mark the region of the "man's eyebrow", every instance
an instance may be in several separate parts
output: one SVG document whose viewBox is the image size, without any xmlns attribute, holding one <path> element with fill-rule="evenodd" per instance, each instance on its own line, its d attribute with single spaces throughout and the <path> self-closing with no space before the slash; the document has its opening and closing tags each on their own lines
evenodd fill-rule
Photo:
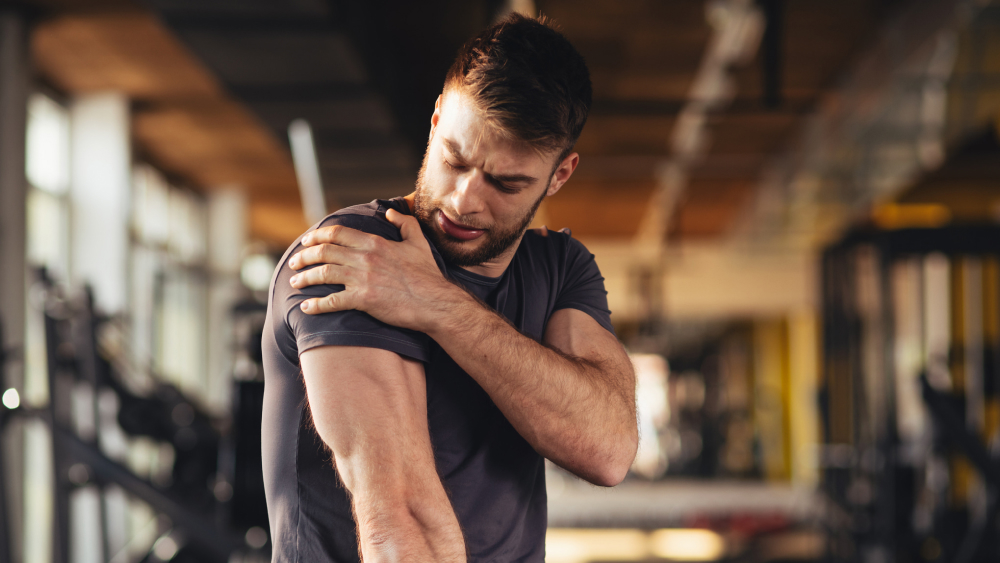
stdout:
<svg viewBox="0 0 1000 563">
<path fill-rule="evenodd" d="M 464 162 L 467 160 L 462 156 L 460 148 L 457 143 L 447 138 L 443 138 L 443 142 L 450 153 L 456 158 Z"/>
<path fill-rule="evenodd" d="M 489 177 L 497 181 L 505 183 L 524 183 L 531 184 L 535 182 L 538 178 L 522 174 L 495 174 L 484 173 Z"/>
<path fill-rule="evenodd" d="M 538 178 L 523 174 L 492 174 L 483 172 L 488 178 L 497 183 L 520 183 L 533 184 Z M 461 153 L 460 149 L 457 143 L 447 138 L 442 138 L 443 142 L 450 153 L 457 159 L 463 162 L 468 162 Z"/>
</svg>

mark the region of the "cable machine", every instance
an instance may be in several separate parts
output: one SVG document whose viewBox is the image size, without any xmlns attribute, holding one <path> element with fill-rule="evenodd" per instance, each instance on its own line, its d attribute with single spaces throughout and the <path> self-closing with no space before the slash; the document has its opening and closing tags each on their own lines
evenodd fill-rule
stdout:
<svg viewBox="0 0 1000 563">
<path fill-rule="evenodd" d="M 177 388 L 154 378 L 141 390 L 130 384 L 129 366 L 118 357 L 124 352 L 98 343 L 98 332 L 107 320 L 96 317 L 89 291 L 70 296 L 49 279 L 43 269 L 38 277 L 44 290 L 44 324 L 49 397 L 44 408 L 18 407 L 0 412 L 0 427 L 15 417 L 42 419 L 52 434 L 53 562 L 70 562 L 71 528 L 75 528 L 71 499 L 83 489 L 97 492 L 97 522 L 104 561 L 130 561 L 119 545 L 116 551 L 110 540 L 108 492 L 115 487 L 129 497 L 144 502 L 157 516 L 156 542 L 139 561 L 169 561 L 198 563 L 247 562 L 270 560 L 266 534 L 267 525 L 259 474 L 260 388 L 251 393 L 237 391 L 237 407 L 233 418 L 242 426 L 257 430 L 255 448 L 243 443 L 255 439 L 252 431 L 243 437 L 229 420 L 220 420 L 205 413 Z M 172 453 L 162 480 L 135 473 L 128 463 L 124 439 L 142 437 L 167 448 Z M 0 557 L 10 561 L 9 528 L 10 518 L 0 495 Z"/>
<path fill-rule="evenodd" d="M 1000 227 L 984 225 L 932 229 L 858 230 L 824 252 L 822 263 L 823 359 L 820 403 L 824 440 L 820 458 L 829 505 L 829 561 L 941 562 L 970 563 L 1000 560 L 1000 543 L 996 539 L 1000 486 L 1000 245 Z"/>
</svg>

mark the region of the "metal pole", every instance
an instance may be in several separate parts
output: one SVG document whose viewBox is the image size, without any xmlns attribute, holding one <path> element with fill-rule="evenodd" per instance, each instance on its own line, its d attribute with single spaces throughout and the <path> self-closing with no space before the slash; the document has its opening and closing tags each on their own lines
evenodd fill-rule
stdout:
<svg viewBox="0 0 1000 563">
<path fill-rule="evenodd" d="M 12 561 L 12 547 L 10 543 L 9 532 L 11 526 L 6 495 L 6 487 L 4 482 L 0 481 L 0 560 L 5 561 Z M 5 341 L 3 337 L 3 325 L 0 321 L 0 371 L 4 368 L 7 358 L 7 351 L 5 347 Z M 4 436 L 6 428 L 6 423 L 10 414 L 5 411 L 5 405 L 0 406 L 0 436 Z M 4 448 L 0 444 L 0 468 L 4 468 L 6 464 Z"/>
<path fill-rule="evenodd" d="M 61 376 L 66 360 L 60 352 L 61 339 L 58 321 L 49 309 L 52 303 L 46 303 L 46 311 L 44 317 L 49 394 L 49 400 L 44 416 L 52 435 L 52 455 L 53 477 L 52 483 L 53 499 L 53 538 L 52 563 L 68 563 L 70 559 L 69 548 L 69 497 L 70 487 L 67 477 L 68 459 L 58 438 L 60 428 L 66 426 L 69 415 L 66 408 L 66 402 L 60 398 Z M 53 285 L 50 280 L 44 279 L 49 292 L 53 292 Z M 52 296 L 47 296 L 46 300 L 50 301 Z"/>
<path fill-rule="evenodd" d="M 22 350 L 24 342 L 26 280 L 26 208 L 25 147 L 28 80 L 28 26 L 25 15 L 12 7 L 0 7 L 0 315 L 6 329 L 6 345 L 14 350 Z M 5 466 L 0 468 L 0 487 L 8 487 L 9 495 L 0 495 L 0 501 L 9 501 L 4 507 L 9 515 L 21 514 L 23 500 L 20 495 L 23 470 L 23 439 L 16 426 L 0 435 L 0 447 L 4 448 Z M 2 557 L 8 557 L 7 561 L 20 561 L 21 518 L 13 517 L 1 523 L 9 534 L 4 540 Z M 23 392 L 23 362 L 8 361 L 6 365 L 0 367 L 0 392 L 11 387 Z"/>
</svg>

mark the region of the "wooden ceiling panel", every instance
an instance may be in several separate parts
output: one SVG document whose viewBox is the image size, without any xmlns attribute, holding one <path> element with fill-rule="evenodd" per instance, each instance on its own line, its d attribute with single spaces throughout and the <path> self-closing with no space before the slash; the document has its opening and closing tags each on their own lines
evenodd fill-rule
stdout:
<svg viewBox="0 0 1000 563">
<path fill-rule="evenodd" d="M 573 40 L 574 45 L 587 62 L 588 67 L 591 71 L 611 69 L 616 70 L 625 57 L 626 49 L 626 41 L 624 37 L 616 35 L 589 36 L 585 35 Z"/>
<path fill-rule="evenodd" d="M 737 100 L 729 110 L 710 118 L 708 130 L 710 142 L 708 156 L 691 171 L 691 182 L 674 218 L 672 235 L 684 237 L 709 237 L 727 232 L 731 222 L 738 218 L 740 207 L 746 205 L 762 170 L 773 156 L 784 150 L 799 128 L 803 118 L 818 102 L 821 96 L 839 80 L 843 73 L 869 43 L 877 27 L 898 0 L 818 0 L 807 2 L 783 2 L 783 20 L 780 37 L 779 82 L 781 101 L 777 107 L 767 107 L 764 102 L 763 82 L 766 52 L 761 48 L 751 63 L 734 70 Z"/>
<path fill-rule="evenodd" d="M 672 69 L 691 71 L 699 69 L 704 49 L 710 35 L 707 26 L 687 27 L 673 25 L 669 28 L 659 25 L 657 26 L 640 28 L 627 34 L 628 41 L 626 42 L 629 71 L 668 71 Z"/>
<path fill-rule="evenodd" d="M 154 0 L 184 45 L 155 17 L 133 8 L 53 18 L 40 24 L 33 41 L 39 70 L 51 83 L 71 93 L 116 89 L 137 100 L 134 125 L 139 154 L 197 187 L 242 184 L 253 194 L 252 221 L 256 235 L 286 242 L 304 227 L 291 162 L 283 137 L 288 122 L 306 112 L 315 129 L 327 179 L 358 197 L 367 194 L 365 186 L 403 185 L 404 170 L 417 162 L 398 147 L 400 123 L 415 123 L 416 108 L 396 100 L 418 100 L 411 88 L 413 75 L 400 82 L 378 77 L 378 42 L 361 40 L 344 17 L 355 12 L 332 13 L 324 0 L 300 0 L 282 5 L 264 0 L 218 4 L 187 0 Z M 659 164 L 668 157 L 675 117 L 684 104 L 712 33 L 706 21 L 706 0 L 535 0 L 539 10 L 552 18 L 588 61 L 594 86 L 595 108 L 576 148 L 585 158 L 579 174 L 545 207 L 552 224 L 586 237 L 632 237 L 649 201 Z M 747 65 L 734 71 L 737 102 L 708 119 L 708 152 L 690 171 L 690 185 L 673 221 L 675 236 L 713 237 L 728 231 L 769 159 L 784 149 L 806 113 L 860 53 L 890 8 L 906 0 L 814 0 L 785 3 L 780 49 L 782 105 L 765 108 L 762 88 L 763 50 Z M 380 29 L 466 34 L 467 28 L 443 22 L 415 22 L 410 11 L 394 10 Z M 431 107 L 421 107 L 420 123 L 425 125 Z M 413 65 L 405 62 L 390 69 L 397 74 Z M 371 82 L 393 87 L 370 92 Z M 271 13 L 285 23 L 270 28 Z M 410 135 L 421 143 L 426 134 L 422 125 L 418 134 Z M 223 91 L 245 98 L 245 107 Z M 232 16 L 239 20 L 236 29 L 227 25 Z M 455 51 L 440 52 L 442 62 Z"/>
<path fill-rule="evenodd" d="M 595 99 L 599 100 L 603 99 L 654 100 L 682 100 L 686 98 L 694 75 L 684 68 L 673 72 L 639 72 L 633 71 L 625 73 L 618 70 L 592 69 L 591 74 Z"/>
<path fill-rule="evenodd" d="M 271 32 L 264 34 L 257 30 L 221 33 L 216 30 L 184 31 L 182 37 L 198 52 L 206 55 L 205 64 L 221 73 L 222 81 L 231 84 L 254 84 L 266 78 L 267 85 L 305 83 L 315 80 L 315 76 L 336 76 L 341 82 L 361 84 L 367 80 L 366 74 L 347 38 L 341 34 L 314 34 L 290 31 L 282 33 Z M 309 66 L 290 64 L 290 60 L 312 60 Z"/>
<path fill-rule="evenodd" d="M 689 170 L 689 177 L 695 179 L 739 179 L 748 180 L 757 177 L 763 167 L 769 160 L 771 154 L 764 152 L 742 152 L 738 153 L 718 154 L 709 154 L 693 164 Z"/>
<path fill-rule="evenodd" d="M 795 130 L 795 126 L 799 121 L 800 115 L 762 112 L 754 114 L 732 114 L 712 117 L 709 122 L 709 129 L 711 137 L 710 154 L 717 155 L 756 153 L 770 154 L 784 148 L 789 135 Z"/>
<path fill-rule="evenodd" d="M 753 192 L 753 184 L 745 180 L 723 180 L 695 179 L 690 182 L 682 202 L 675 216 L 671 229 L 671 236 L 685 239 L 718 237 L 725 234 L 739 216 Z"/>
<path fill-rule="evenodd" d="M 562 31 L 578 49 L 587 61 L 592 75 L 596 99 L 681 100 L 685 98 L 697 69 L 710 34 L 704 15 L 704 1 L 697 0 L 609 2 L 600 0 L 573 1 L 569 0 L 540 0 L 537 5 L 542 12 L 554 18 Z"/>
<path fill-rule="evenodd" d="M 654 181 L 646 180 L 626 182 L 578 182 L 571 179 L 559 193 L 545 200 L 548 225 L 552 228 L 557 229 L 567 227 L 571 229 L 575 237 L 592 238 L 627 238 L 635 235 L 655 186 Z"/>
<path fill-rule="evenodd" d="M 300 202 L 296 199 L 284 198 L 280 199 L 258 198 L 251 202 L 249 213 L 249 227 L 255 237 L 279 249 L 283 249 L 303 233 L 308 226 Z"/>
<path fill-rule="evenodd" d="M 70 15 L 47 20 L 38 25 L 32 36 L 32 54 L 40 73 L 64 91 L 81 93 L 105 90 L 118 90 L 137 100 L 158 100 L 176 98 L 216 97 L 222 94 L 216 79 L 193 60 L 184 47 L 150 14 L 134 11 Z"/>
<path fill-rule="evenodd" d="M 320 18 L 329 16 L 332 8 L 326 0 L 283 0 L 279 2 L 272 0 L 157 0 L 157 5 L 163 9 L 185 12 L 207 13 L 217 16 L 235 15 L 245 17 L 271 18 L 277 20 L 291 16 L 299 17 Z"/>
<path fill-rule="evenodd" d="M 133 129 L 136 140 L 157 164 L 172 174 L 189 179 L 202 188 L 237 185 L 245 186 L 252 194 L 295 194 L 296 181 L 289 157 L 271 136 L 257 123 L 256 119 L 239 106 L 223 101 L 176 107 L 170 106 L 138 112 L 134 117 Z"/>
<path fill-rule="evenodd" d="M 355 100 L 340 100 L 257 102 L 251 104 L 258 116 L 277 131 L 287 131 L 288 123 L 305 115 L 311 116 L 310 125 L 317 130 L 328 130 L 376 132 L 392 133 L 396 125 L 387 107 L 377 99 L 359 99 Z M 434 110 L 431 106 L 427 111 L 429 129 L 430 117 Z"/>
<path fill-rule="evenodd" d="M 604 0 L 537 0 L 536 5 L 540 12 L 554 19 L 562 31 L 572 40 L 584 35 L 606 35 L 610 34 L 625 35 L 638 28 L 659 28 L 664 35 L 668 35 L 671 30 L 688 30 L 707 29 L 704 14 L 704 0 L 634 0 L 626 2 L 611 2 Z"/>
<path fill-rule="evenodd" d="M 291 206 L 299 206 L 296 183 L 289 153 L 252 113 L 225 93 L 216 79 L 156 17 L 133 6 L 116 6 L 94 11 L 95 5 L 74 5 L 78 8 L 89 6 L 91 11 L 65 11 L 40 23 L 32 34 L 32 53 L 38 73 L 48 82 L 70 94 L 117 90 L 134 100 L 132 126 L 137 155 L 195 189 L 238 186 L 246 189 L 252 198 L 267 197 L 271 208 L 282 197 Z M 299 232 L 306 226 L 299 210 L 297 217 L 293 212 L 277 213 L 269 222 L 254 221 L 252 235 L 285 245 L 289 239 L 279 239 L 293 231 Z M 258 214 L 261 206 L 252 203 Z"/>
<path fill-rule="evenodd" d="M 592 71 L 642 72 L 651 73 L 656 72 L 685 71 L 690 72 L 699 67 L 702 47 L 708 38 L 707 34 L 697 30 L 679 29 L 675 34 L 664 23 L 648 27 L 641 27 L 631 31 L 628 35 L 618 34 L 595 36 L 583 36 L 571 39 Z"/>
<path fill-rule="evenodd" d="M 674 120 L 671 116 L 646 117 L 642 116 L 594 116 L 589 118 L 575 149 L 582 154 L 609 156 L 622 155 L 666 155 L 668 151 L 668 141 Z"/>
<path fill-rule="evenodd" d="M 781 88 L 784 98 L 802 103 L 815 102 L 824 91 L 834 85 L 845 69 L 868 44 L 879 22 L 894 1 L 876 2 L 869 0 L 784 2 L 784 19 L 781 37 Z M 740 97 L 761 99 L 763 95 L 762 83 L 763 53 L 758 51 L 756 60 L 735 72 Z"/>
</svg>

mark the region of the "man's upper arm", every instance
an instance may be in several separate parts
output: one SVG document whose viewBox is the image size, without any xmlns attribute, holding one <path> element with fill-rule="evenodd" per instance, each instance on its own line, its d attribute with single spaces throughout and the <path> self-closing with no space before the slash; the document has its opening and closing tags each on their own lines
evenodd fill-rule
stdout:
<svg viewBox="0 0 1000 563">
<path fill-rule="evenodd" d="M 566 235 L 567 239 L 564 282 L 557 298 L 554 311 L 547 322 L 543 338 L 543 343 L 563 353 L 590 361 L 600 366 L 608 375 L 617 379 L 621 388 L 634 387 L 633 375 L 627 354 L 615 335 L 611 323 L 604 280 L 593 256 L 580 242 Z"/>
<path fill-rule="evenodd" d="M 305 351 L 300 357 L 309 405 L 315 426 L 320 436 L 333 452 L 338 471 L 345 484 L 355 497 L 367 494 L 369 486 L 393 489 L 405 485 L 409 472 L 423 473 L 436 477 L 427 426 L 425 377 L 422 364 L 386 350 L 345 346 L 324 346 Z"/>
<path fill-rule="evenodd" d="M 619 363 L 623 360 L 627 362 L 627 355 L 616 337 L 589 314 L 578 309 L 566 308 L 555 311 L 549 319 L 543 337 L 543 343 L 563 353 L 600 364 L 607 361 Z"/>
<path fill-rule="evenodd" d="M 317 431 L 334 453 L 342 478 L 349 487 L 353 482 L 353 461 L 379 460 L 379 456 L 392 455 L 399 440 L 410 440 L 412 444 L 423 444 L 430 453 L 426 419 L 426 388 L 422 362 L 427 359 L 429 337 L 424 334 L 388 325 L 361 311 L 345 311 L 309 316 L 298 307 L 305 299 L 343 290 L 343 286 L 322 285 L 293 289 L 289 279 L 295 274 L 286 261 L 300 246 L 296 246 L 287 253 L 274 281 L 273 303 L 282 315 L 298 356 L 306 385 L 307 399 Z M 328 217 L 321 226 L 340 225 L 389 238 L 398 238 L 398 230 L 383 218 L 357 213 L 343 213 Z M 433 458 L 428 461 L 433 471 Z M 362 209 L 365 214 L 375 211 Z"/>
<path fill-rule="evenodd" d="M 427 424 L 425 380 L 422 363 L 385 350 L 358 347 L 324 346 L 307 350 L 300 357 L 309 405 L 317 432 L 333 452 L 337 470 L 350 495 L 357 528 L 361 556 L 366 561 L 456 562 L 465 560 L 465 549 L 460 526 L 436 470 Z"/>
</svg>

